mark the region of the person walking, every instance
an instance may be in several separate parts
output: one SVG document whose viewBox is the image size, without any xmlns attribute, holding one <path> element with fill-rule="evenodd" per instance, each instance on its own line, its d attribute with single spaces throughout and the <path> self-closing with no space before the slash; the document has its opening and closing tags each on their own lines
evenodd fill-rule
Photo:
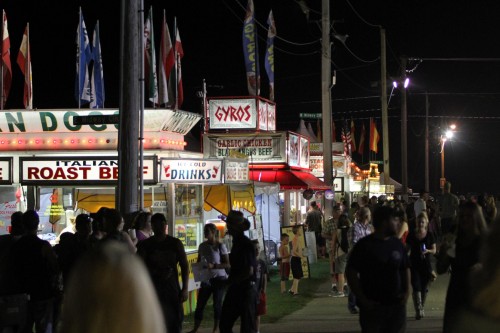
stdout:
<svg viewBox="0 0 500 333">
<path fill-rule="evenodd" d="M 375 209 L 374 213 L 373 222 L 375 229 L 374 233 L 363 238 L 357 242 L 349 256 L 346 273 L 351 292 L 355 294 L 359 305 L 360 313 L 359 318 L 362 332 L 398 333 L 404 332 L 406 325 L 406 303 L 409 295 L 410 283 L 410 273 L 408 256 L 404 247 L 400 240 L 396 237 L 396 223 L 394 219 L 394 210 L 388 206 L 382 206 Z"/>
<path fill-rule="evenodd" d="M 356 219 L 348 235 L 350 237 L 349 242 L 351 250 L 358 241 L 363 238 L 371 234 L 373 230 L 372 231 L 371 218 L 371 212 L 368 206 L 362 206 L 358 211 Z M 353 292 L 348 293 L 348 309 L 351 314 L 357 314 L 358 312 L 356 302 L 356 298 Z M 349 251 L 347 258 L 348 260 L 350 251 Z"/>
<path fill-rule="evenodd" d="M 335 272 L 335 263 L 334 259 L 335 253 L 333 246 L 333 239 L 336 227 L 337 222 L 341 214 L 341 210 L 339 206 L 335 205 L 333 208 L 331 217 L 325 220 L 323 229 L 322 230 L 322 236 L 326 242 L 326 249 L 328 254 L 330 266 L 330 271 L 332 287 L 332 292 L 338 292 L 336 275 Z"/>
<path fill-rule="evenodd" d="M 457 196 L 451 193 L 451 182 L 446 182 L 443 190 L 443 194 L 440 199 L 439 203 L 441 222 L 441 234 L 444 238 L 444 236 L 449 233 L 453 233 L 456 226 L 456 219 L 458 211 L 459 204 L 459 200 Z"/>
<path fill-rule="evenodd" d="M 305 224 L 307 227 L 307 231 L 314 232 L 316 241 L 317 251 L 319 257 L 324 258 L 325 256 L 325 241 L 321 234 L 322 232 L 322 224 L 323 216 L 317 205 L 316 201 L 312 201 L 310 204 L 310 208 L 307 214 Z"/>
<path fill-rule="evenodd" d="M 428 284 L 434 279 L 431 263 L 431 256 L 436 253 L 436 241 L 433 234 L 428 230 L 429 222 L 426 212 L 421 212 L 416 219 L 416 229 L 408 236 L 408 243 L 410 250 L 411 278 L 413 302 L 415 310 L 415 319 L 419 320 L 425 317 L 424 306 L 428 291 Z"/>
<path fill-rule="evenodd" d="M 459 209 L 458 220 L 458 225 L 456 237 L 444 237 L 439 250 L 436 266 L 437 272 L 441 274 L 448 272 L 451 266 L 451 273 L 446 298 L 444 315 L 443 332 L 446 333 L 453 332 L 452 328 L 459 315 L 460 310 L 470 302 L 471 297 L 470 274 L 479 268 L 479 254 L 482 238 L 486 231 L 486 224 L 480 207 L 475 203 L 470 201 L 461 205 Z"/>
<path fill-rule="evenodd" d="M 347 262 L 347 256 L 350 247 L 348 234 L 351 227 L 351 223 L 346 215 L 342 214 L 339 218 L 337 227 L 334 234 L 333 239 L 333 246 L 335 249 L 334 261 L 335 263 L 335 273 L 337 277 L 338 289 L 332 296 L 337 298 L 340 297 L 345 297 L 347 289 L 345 282 L 345 270 Z"/>
<path fill-rule="evenodd" d="M 149 272 L 159 300 L 164 315 L 168 333 L 180 333 L 182 330 L 182 325 L 184 317 L 183 308 L 183 304 L 188 298 L 189 267 L 183 244 L 180 240 L 167 234 L 167 222 L 165 216 L 160 213 L 156 213 L 151 218 L 151 222 L 154 234 L 154 236 L 142 241 L 138 245 L 138 254 L 143 260 Z M 178 265 L 181 270 L 182 289 L 179 283 Z"/>
<path fill-rule="evenodd" d="M 220 328 L 220 333 L 231 333 L 235 322 L 239 317 L 241 321 L 240 328 L 241 333 L 256 333 L 256 316 L 257 294 L 255 288 L 257 265 L 254 246 L 248 237 L 245 236 L 244 232 L 250 229 L 250 222 L 245 218 L 241 212 L 231 210 L 227 216 L 226 221 L 228 232 L 233 238 L 233 245 L 229 257 L 231 268 L 228 280 L 228 287 L 221 311 Z"/>
<path fill-rule="evenodd" d="M 197 333 L 203 319 L 203 311 L 211 295 L 213 295 L 213 310 L 214 314 L 213 325 L 213 333 L 218 332 L 223 298 L 226 285 L 227 275 L 226 271 L 230 266 L 228 252 L 226 246 L 218 241 L 218 231 L 214 223 L 209 223 L 204 226 L 204 235 L 206 240 L 199 245 L 198 250 L 198 262 L 206 262 L 208 268 L 211 276 L 209 280 L 201 282 L 201 286 L 198 292 L 197 304 L 194 316 L 195 320 L 193 329 L 188 333 Z"/>
</svg>

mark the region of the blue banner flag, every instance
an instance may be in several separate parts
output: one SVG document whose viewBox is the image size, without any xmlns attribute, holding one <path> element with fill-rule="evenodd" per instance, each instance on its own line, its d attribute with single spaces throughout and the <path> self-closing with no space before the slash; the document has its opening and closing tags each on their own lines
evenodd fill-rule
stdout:
<svg viewBox="0 0 500 333">
<path fill-rule="evenodd" d="M 92 58 L 92 55 L 87 30 L 84 21 L 82 12 L 80 7 L 79 18 L 79 22 L 77 32 L 77 53 L 76 74 L 75 97 L 78 103 L 79 108 L 81 104 L 90 103 L 90 97 L 89 74 L 88 67 Z"/>
<path fill-rule="evenodd" d="M 103 75 L 103 70 L 101 52 L 100 42 L 99 25 L 99 21 L 97 21 L 94 32 L 93 37 L 92 55 L 93 63 L 93 70 L 91 82 L 92 99 L 91 100 L 91 108 L 104 108 L 105 94 Z"/>
<path fill-rule="evenodd" d="M 271 10 L 268 17 L 267 24 L 268 22 L 268 27 L 267 44 L 265 58 L 265 67 L 266 71 L 269 81 L 269 99 L 274 102 L 274 39 L 276 35 L 276 30 L 275 23 L 273 15 L 272 10 Z"/>
<path fill-rule="evenodd" d="M 247 78 L 247 83 L 249 95 L 259 96 L 260 92 L 260 77 L 258 57 L 257 37 L 257 33 L 254 15 L 254 7 L 253 0 L 248 0 L 243 29 L 243 48 Z"/>
</svg>

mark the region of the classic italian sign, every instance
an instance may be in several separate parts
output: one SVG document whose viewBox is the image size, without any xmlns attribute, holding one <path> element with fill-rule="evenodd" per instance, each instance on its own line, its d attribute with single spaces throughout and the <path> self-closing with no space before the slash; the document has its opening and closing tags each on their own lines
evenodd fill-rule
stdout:
<svg viewBox="0 0 500 333">
<path fill-rule="evenodd" d="M 118 161 L 117 157 L 95 156 L 97 157 L 63 157 L 59 158 L 53 157 L 42 158 L 30 157 L 20 157 L 20 183 L 24 185 L 87 184 L 116 184 L 118 179 Z M 155 156 L 149 156 L 144 158 L 143 173 L 144 183 L 157 184 L 157 160 Z"/>
<path fill-rule="evenodd" d="M 0 184 L 12 184 L 12 158 L 0 158 Z"/>
<path fill-rule="evenodd" d="M 215 182 L 222 183 L 222 160 L 184 159 L 161 159 L 160 181 L 167 183 L 173 182 L 178 183 L 184 182 L 195 183 L 213 183 Z"/>
</svg>

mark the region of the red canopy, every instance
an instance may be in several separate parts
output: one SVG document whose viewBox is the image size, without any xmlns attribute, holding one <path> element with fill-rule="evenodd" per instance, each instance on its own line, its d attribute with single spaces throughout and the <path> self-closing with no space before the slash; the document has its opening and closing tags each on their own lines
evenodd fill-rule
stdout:
<svg viewBox="0 0 500 333">
<path fill-rule="evenodd" d="M 273 183 L 274 182 L 278 182 L 281 189 L 302 189 L 325 190 L 332 189 L 328 185 L 318 178 L 308 172 L 288 170 L 257 170 L 253 169 L 249 171 L 250 173 L 250 179 L 254 181 L 267 182 Z"/>
</svg>

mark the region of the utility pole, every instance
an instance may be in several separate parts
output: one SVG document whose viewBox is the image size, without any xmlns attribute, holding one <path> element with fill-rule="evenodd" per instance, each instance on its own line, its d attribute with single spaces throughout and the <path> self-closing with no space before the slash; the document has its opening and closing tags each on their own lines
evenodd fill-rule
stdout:
<svg viewBox="0 0 500 333">
<path fill-rule="evenodd" d="M 402 181 L 402 191 L 403 198 L 406 202 L 408 199 L 408 182 L 407 149 L 407 103 L 406 88 L 403 86 L 401 89 L 401 149 Z M 405 82 L 406 74 L 407 58 L 403 56 L 401 59 L 401 82 Z"/>
<path fill-rule="evenodd" d="M 138 11 L 138 1 L 130 0 L 121 0 L 120 39 L 120 114 L 118 152 L 118 186 L 116 204 L 117 209 L 124 215 L 131 213 L 137 210 L 138 205 L 138 157 L 139 109 L 140 109 L 139 96 L 140 89 L 139 84 L 139 15 L 144 15 Z"/>
<path fill-rule="evenodd" d="M 322 90 L 322 117 L 323 151 L 324 157 L 323 162 L 324 180 L 327 185 L 331 187 L 333 185 L 332 162 L 332 130 L 331 126 L 332 116 L 331 89 L 331 82 L 332 78 L 331 73 L 331 57 L 330 34 L 330 0 L 322 0 L 322 67 L 321 76 L 322 82 L 321 86 Z M 324 213 L 325 218 L 332 216 L 333 205 L 331 201 L 328 205 L 325 200 Z"/>
<path fill-rule="evenodd" d="M 425 149 L 425 182 L 424 187 L 426 192 L 429 192 L 429 124 L 428 120 L 429 116 L 429 104 L 428 95 L 426 91 L 425 96 Z"/>
<path fill-rule="evenodd" d="M 389 151 L 389 138 L 388 115 L 387 86 L 387 82 L 386 51 L 386 37 L 384 28 L 380 27 L 381 58 L 381 107 L 382 111 L 383 151 L 383 161 L 384 183 L 386 185 L 390 184 L 390 174 Z"/>
</svg>

